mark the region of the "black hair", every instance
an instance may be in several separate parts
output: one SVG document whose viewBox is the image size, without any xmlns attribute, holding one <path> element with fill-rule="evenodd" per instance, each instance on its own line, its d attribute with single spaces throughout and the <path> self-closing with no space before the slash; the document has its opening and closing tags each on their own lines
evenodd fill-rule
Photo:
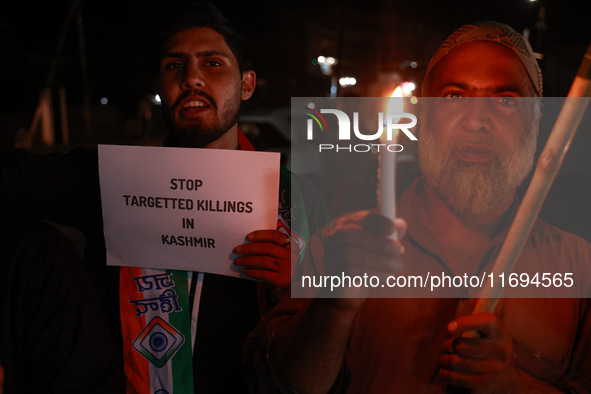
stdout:
<svg viewBox="0 0 591 394">
<path fill-rule="evenodd" d="M 176 1 L 164 12 L 156 16 L 152 39 L 153 43 L 152 47 L 155 70 L 154 76 L 158 74 L 162 48 L 174 34 L 195 27 L 207 27 L 213 29 L 225 38 L 226 43 L 236 58 L 238 62 L 239 69 L 241 73 L 251 69 L 250 50 L 247 39 L 237 32 L 233 27 L 228 19 L 223 15 L 219 9 L 209 2 L 181 1 Z"/>
</svg>

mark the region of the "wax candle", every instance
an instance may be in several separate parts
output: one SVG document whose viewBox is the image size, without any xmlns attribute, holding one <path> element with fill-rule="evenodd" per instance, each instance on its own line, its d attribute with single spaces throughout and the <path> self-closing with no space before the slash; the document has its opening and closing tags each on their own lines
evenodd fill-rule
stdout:
<svg viewBox="0 0 591 394">
<path fill-rule="evenodd" d="M 396 217 L 396 200 L 395 183 L 396 153 L 388 150 L 388 146 L 397 143 L 397 138 L 399 130 L 393 130 L 391 134 L 391 140 L 388 139 L 387 127 L 384 127 L 380 142 L 381 146 L 378 155 L 378 188 L 377 192 L 378 208 L 380 214 L 394 221 Z M 386 125 L 388 122 L 387 118 L 402 112 L 402 91 L 399 86 L 394 92 L 390 98 L 384 119 Z M 393 239 L 398 239 L 395 231 L 390 237 Z"/>
<path fill-rule="evenodd" d="M 386 141 L 385 146 L 381 146 L 378 156 L 378 207 L 380 214 L 394 221 L 396 217 L 395 188 L 395 177 L 396 155 L 394 152 L 389 152 L 386 147 L 390 141 Z M 396 235 L 394 232 L 391 236 L 392 239 L 396 239 Z"/>
</svg>

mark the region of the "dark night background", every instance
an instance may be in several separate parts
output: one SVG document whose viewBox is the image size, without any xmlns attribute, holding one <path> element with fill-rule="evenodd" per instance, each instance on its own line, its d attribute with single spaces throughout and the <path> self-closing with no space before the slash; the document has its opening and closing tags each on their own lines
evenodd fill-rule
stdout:
<svg viewBox="0 0 591 394">
<path fill-rule="evenodd" d="M 540 63 L 545 72 L 545 96 L 565 96 L 584 51 L 591 40 L 590 1 L 584 0 L 441 1 L 414 0 L 400 1 L 373 0 L 362 2 L 348 0 L 321 2 L 306 1 L 282 2 L 268 0 L 255 2 L 219 1 L 215 3 L 251 42 L 259 83 L 253 99 L 245 105 L 246 109 L 270 105 L 288 105 L 291 96 L 324 96 L 328 94 L 330 82 L 311 61 L 319 55 L 331 55 L 340 59 L 335 71 L 338 76 L 355 76 L 358 82 L 355 87 L 341 89 L 339 93 L 366 96 L 383 96 L 393 79 L 420 81 L 430 57 L 447 35 L 460 25 L 477 20 L 495 20 L 509 24 L 520 32 L 529 29 L 532 46 L 545 57 Z M 139 100 L 151 92 L 149 60 L 149 22 L 167 2 L 123 1 L 80 1 L 87 65 L 88 89 L 92 111 L 92 135 L 126 133 L 134 134 L 132 118 L 137 117 Z M 38 93 L 44 86 L 72 0 L 55 0 L 46 2 L 13 2 L 12 11 L 2 11 L 0 26 L 2 54 L 1 73 L 3 92 L 0 120 L 2 145 L 10 145 L 18 128 L 29 127 L 38 99 Z M 66 92 L 73 143 L 78 133 L 77 112 L 83 101 L 83 77 L 81 73 L 78 28 L 75 18 L 70 25 L 51 86 L 54 93 L 63 86 Z M 545 28 L 539 29 L 539 11 L 542 5 L 545 9 Z M 105 96 L 109 104 L 101 106 L 99 100 Z M 418 68 L 409 67 L 409 61 L 417 61 Z"/>
<path fill-rule="evenodd" d="M 548 97 L 565 97 L 584 53 L 591 40 L 591 0 L 566 0 L 430 1 L 426 0 L 310 1 L 226 1 L 214 2 L 240 31 L 250 39 L 258 82 L 254 97 L 243 106 L 244 113 L 265 108 L 289 107 L 291 97 L 329 95 L 330 82 L 311 61 L 320 55 L 337 57 L 339 62 L 335 69 L 336 76 L 354 76 L 357 80 L 357 86 L 339 89 L 338 95 L 388 96 L 401 81 L 413 81 L 419 86 L 430 57 L 446 37 L 461 25 L 479 20 L 494 20 L 508 24 L 520 32 L 529 31 L 529 40 L 534 50 L 544 56 L 540 62 L 544 75 L 544 95 Z M 151 105 L 154 116 L 148 125 L 140 115 L 140 101 L 152 95 L 150 68 L 149 28 L 151 18 L 160 13 L 165 1 L 104 0 L 100 1 L 80 1 L 82 18 L 80 26 L 75 17 L 70 24 L 51 84 L 53 111 L 56 122 L 56 146 L 43 147 L 37 131 L 32 149 L 38 151 L 65 150 L 74 146 L 110 143 L 158 144 L 165 131 L 159 119 L 157 105 Z M 29 130 L 55 54 L 58 41 L 73 0 L 56 0 L 44 2 L 13 1 L 11 10 L 2 10 L 0 26 L 2 104 L 0 108 L 0 146 L 13 146 L 18 129 Z M 567 194 L 584 204 L 591 196 L 587 187 L 581 195 L 579 186 L 581 175 L 588 179 L 590 169 L 587 160 L 591 139 L 587 133 L 575 139 L 573 158 L 567 157 L 563 171 L 572 176 L 565 181 L 562 177 L 564 193 L 549 197 L 558 201 Z M 70 143 L 66 146 L 61 143 L 57 92 L 61 86 L 65 89 Z M 83 115 L 84 79 L 81 65 L 80 38 L 84 41 L 91 120 L 91 128 L 86 129 Z M 588 224 L 591 219 L 591 210 L 585 209 L 586 221 L 575 213 L 580 232 L 591 238 Z M 560 220 L 563 216 L 559 203 L 551 214 Z M 99 103 L 103 97 L 108 99 L 106 106 Z M 410 67 L 410 62 L 416 62 L 416 68 Z"/>
</svg>

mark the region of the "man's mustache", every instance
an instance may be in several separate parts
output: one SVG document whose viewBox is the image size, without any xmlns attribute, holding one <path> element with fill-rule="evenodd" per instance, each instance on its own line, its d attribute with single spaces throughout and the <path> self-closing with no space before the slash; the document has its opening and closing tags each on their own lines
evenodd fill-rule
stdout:
<svg viewBox="0 0 591 394">
<path fill-rule="evenodd" d="M 216 103 L 214 98 L 208 94 L 202 91 L 193 92 L 191 91 L 186 91 L 178 97 L 173 104 L 171 108 L 174 111 L 181 103 L 184 100 L 189 96 L 200 96 L 206 99 L 209 103 L 214 109 L 217 109 L 217 103 Z"/>
</svg>

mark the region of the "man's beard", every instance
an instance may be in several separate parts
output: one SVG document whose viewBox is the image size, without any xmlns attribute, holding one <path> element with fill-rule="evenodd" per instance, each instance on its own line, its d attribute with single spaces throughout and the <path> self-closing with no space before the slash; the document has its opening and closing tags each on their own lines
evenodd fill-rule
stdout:
<svg viewBox="0 0 591 394">
<path fill-rule="evenodd" d="M 479 215 L 500 207 L 506 200 L 508 196 L 513 196 L 517 188 L 523 181 L 532 168 L 536 145 L 535 133 L 531 130 L 507 152 L 499 157 L 499 148 L 491 147 L 498 154 L 493 160 L 483 163 L 468 163 L 455 158 L 453 154 L 454 146 L 447 147 L 439 146 L 435 137 L 436 132 L 431 129 L 422 131 L 419 140 L 419 158 L 421 171 L 427 183 L 446 206 L 454 213 L 460 215 Z M 458 140 L 457 145 L 463 143 Z M 487 140 L 491 137 L 484 136 Z"/>
<path fill-rule="evenodd" d="M 235 103 L 229 104 L 222 113 L 220 113 L 213 125 L 205 125 L 200 121 L 194 121 L 189 125 L 181 127 L 175 121 L 172 115 L 172 111 L 166 110 L 163 111 L 163 120 L 170 130 L 170 134 L 166 141 L 165 145 L 179 147 L 204 148 L 211 143 L 224 135 L 238 120 L 240 105 L 240 99 Z"/>
</svg>

